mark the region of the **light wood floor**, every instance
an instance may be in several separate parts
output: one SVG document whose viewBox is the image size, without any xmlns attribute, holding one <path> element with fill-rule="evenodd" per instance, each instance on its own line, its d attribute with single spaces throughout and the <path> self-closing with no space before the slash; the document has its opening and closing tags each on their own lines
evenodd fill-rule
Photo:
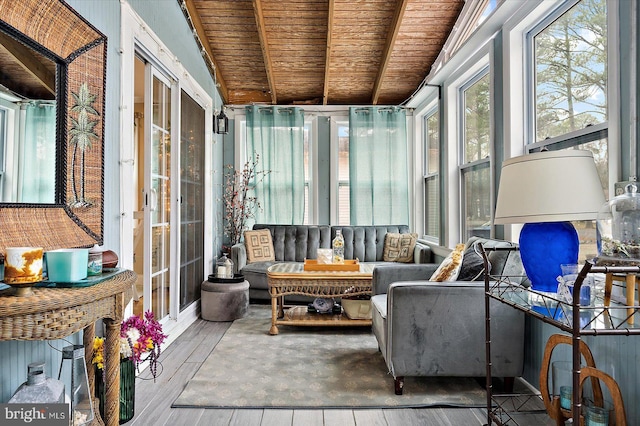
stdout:
<svg viewBox="0 0 640 426">
<path fill-rule="evenodd" d="M 255 409 L 201 409 L 171 408 L 171 404 L 181 392 L 185 385 L 212 351 L 230 325 L 230 322 L 210 322 L 199 319 L 193 324 L 173 343 L 163 350 L 161 357 L 163 371 L 156 381 L 150 380 L 148 371 L 143 371 L 136 381 L 135 417 L 126 425 L 145 426 L 190 426 L 194 425 L 282 426 L 289 425 L 312 426 L 348 426 L 352 425 L 367 426 L 395 426 L 416 425 L 451 426 L 482 425 L 487 423 L 486 410 L 481 408 L 372 409 L 349 410 L 335 409 L 319 410 Z M 519 423 L 524 426 L 536 426 L 548 423 L 549 419 L 546 415 L 538 415 Z M 393 393 L 393 382 L 389 379 L 389 391 Z"/>
</svg>

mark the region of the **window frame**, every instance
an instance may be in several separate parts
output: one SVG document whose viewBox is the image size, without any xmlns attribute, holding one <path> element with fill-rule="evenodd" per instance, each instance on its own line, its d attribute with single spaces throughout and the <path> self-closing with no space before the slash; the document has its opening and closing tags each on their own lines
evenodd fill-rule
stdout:
<svg viewBox="0 0 640 426">
<path fill-rule="evenodd" d="M 317 120 L 313 117 L 305 117 L 303 131 L 308 139 L 307 162 L 307 171 L 308 179 L 305 179 L 306 202 L 305 219 L 305 225 L 318 223 L 318 210 L 316 207 L 318 201 L 317 194 L 317 168 L 316 164 L 317 152 L 316 142 L 317 130 Z"/>
<path fill-rule="evenodd" d="M 619 58 L 618 54 L 617 19 L 618 8 L 617 3 L 613 5 L 605 1 L 606 7 L 607 43 L 606 60 L 607 86 L 604 95 L 606 99 L 606 120 L 602 122 L 539 141 L 536 135 L 537 116 L 536 107 L 536 61 L 535 38 L 542 32 L 579 4 L 583 0 L 571 0 L 563 3 L 548 12 L 522 33 L 524 41 L 525 107 L 525 128 L 524 153 L 528 154 L 546 149 L 551 150 L 562 150 L 576 148 L 580 145 L 605 139 L 606 143 L 607 167 L 607 184 L 610 197 L 613 193 L 611 189 L 618 178 L 618 163 L 616 159 L 620 157 L 616 126 L 611 127 L 610 124 L 619 122 L 619 100 L 618 77 L 619 71 L 618 62 Z M 591 249 L 581 237 L 580 248 L 580 261 L 593 254 Z M 593 227 L 585 227 L 594 230 L 593 235 L 587 236 L 587 240 L 595 240 L 595 219 Z M 574 223 L 577 228 L 588 221 L 578 221 Z"/>
<path fill-rule="evenodd" d="M 347 224 L 340 224 L 339 219 L 340 204 L 339 202 L 340 186 L 349 186 L 349 181 L 344 181 L 339 179 L 339 128 L 344 125 L 349 131 L 349 115 L 332 115 L 330 125 L 330 154 L 331 158 L 330 165 L 330 201 L 331 205 L 330 214 L 330 223 L 336 225 L 349 225 Z"/>
<path fill-rule="evenodd" d="M 3 200 L 6 163 L 7 135 L 8 131 L 9 119 L 9 112 L 7 108 L 0 106 L 0 200 Z"/>
<path fill-rule="evenodd" d="M 440 228 L 435 236 L 428 233 L 429 227 L 429 211 L 427 207 L 428 195 L 428 183 L 432 181 L 436 182 L 436 199 L 437 201 L 436 214 L 437 221 L 440 225 L 441 219 L 441 209 L 440 172 L 440 162 L 439 160 L 442 149 L 441 125 L 442 117 L 439 105 L 434 105 L 427 110 L 422 117 L 423 153 L 423 159 L 422 163 L 423 173 L 423 228 L 424 239 L 439 245 L 440 237 Z M 437 168 L 435 172 L 429 172 L 430 161 L 429 146 L 429 128 L 428 120 L 436 115 L 438 120 L 437 126 L 438 142 Z"/>
<path fill-rule="evenodd" d="M 467 210 L 465 198 L 465 192 L 464 179 L 467 173 L 479 171 L 486 168 L 489 169 L 489 205 L 493 206 L 493 186 L 492 181 L 493 172 L 491 169 L 491 159 L 494 148 L 494 119 L 492 73 L 490 64 L 486 64 L 464 81 L 464 83 L 458 86 L 457 93 L 458 140 L 457 145 L 457 164 L 459 176 L 458 194 L 459 210 L 459 234 L 465 242 L 469 231 L 466 227 L 465 213 Z M 465 125 L 465 108 L 466 104 L 465 99 L 465 94 L 467 90 L 480 81 L 483 77 L 489 77 L 489 102 L 490 110 L 489 117 L 490 119 L 488 155 L 484 158 L 466 162 Z M 492 207 L 489 216 L 489 221 L 492 220 L 494 207 Z M 493 234 L 493 227 L 490 227 L 489 237 Z"/>
<path fill-rule="evenodd" d="M 579 4 L 583 0 L 571 0 L 563 3 L 549 12 L 523 32 L 526 55 L 524 61 L 526 80 L 526 131 L 524 149 L 526 154 L 546 149 L 556 150 L 567 149 L 583 144 L 607 138 L 608 174 L 609 191 L 617 179 L 617 162 L 612 159 L 619 157 L 618 148 L 615 142 L 617 133 L 614 126 L 610 128 L 610 123 L 615 123 L 619 116 L 618 105 L 615 101 L 617 97 L 618 82 L 617 77 L 618 73 L 617 38 L 615 28 L 617 28 L 617 7 L 613 7 L 607 2 L 606 18 L 607 30 L 607 89 L 605 93 L 607 109 L 607 120 L 603 122 L 572 131 L 540 141 L 536 141 L 536 114 L 535 83 L 536 79 L 535 58 L 535 37 L 559 19 L 572 8 Z"/>
<path fill-rule="evenodd" d="M 536 141 L 536 93 L 535 86 L 536 82 L 535 37 L 559 19 L 583 0 L 568 0 L 551 11 L 524 32 L 525 56 L 525 76 L 526 87 L 525 96 L 527 100 L 525 104 L 526 122 L 525 148 L 526 153 L 536 152 L 545 147 L 561 143 L 565 145 L 571 140 L 571 147 L 583 143 L 585 138 L 593 140 L 600 139 L 596 136 L 589 136 L 589 134 L 599 135 L 604 131 L 608 137 L 609 122 L 611 122 L 611 104 L 609 100 L 611 96 L 611 82 L 610 71 L 611 61 L 609 57 L 612 50 L 610 41 L 607 45 L 607 90 L 605 94 L 607 98 L 607 120 L 603 122 L 540 141 Z M 607 34 L 608 42 L 611 35 L 610 27 L 612 23 L 610 18 L 611 10 L 607 5 Z"/>
</svg>

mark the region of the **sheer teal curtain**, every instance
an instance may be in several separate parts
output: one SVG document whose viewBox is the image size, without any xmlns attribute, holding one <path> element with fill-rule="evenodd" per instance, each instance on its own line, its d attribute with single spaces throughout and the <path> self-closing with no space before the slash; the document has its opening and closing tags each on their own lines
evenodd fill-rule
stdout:
<svg viewBox="0 0 640 426">
<path fill-rule="evenodd" d="M 304 114 L 302 109 L 296 108 L 250 106 L 246 108 L 247 138 L 247 156 L 259 156 L 258 170 L 270 171 L 262 181 L 258 180 L 255 185 L 255 194 L 261 207 L 255 214 L 255 223 L 290 224 L 302 224 L 304 219 L 305 192 L 304 169 Z"/>
<path fill-rule="evenodd" d="M 33 102 L 26 105 L 24 133 L 24 137 L 19 154 L 18 181 L 18 198 L 20 202 L 55 203 L 55 176 L 56 142 L 55 136 L 56 124 L 56 104 Z"/>
<path fill-rule="evenodd" d="M 351 225 L 372 225 L 409 224 L 408 172 L 407 151 L 407 136 L 406 113 L 404 109 L 389 107 L 368 107 L 366 108 L 350 108 L 349 158 L 350 209 Z"/>
</svg>

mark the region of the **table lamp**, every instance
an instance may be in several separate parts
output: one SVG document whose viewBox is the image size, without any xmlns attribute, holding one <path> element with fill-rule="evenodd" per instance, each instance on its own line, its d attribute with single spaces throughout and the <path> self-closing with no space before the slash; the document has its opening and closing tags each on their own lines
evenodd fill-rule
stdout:
<svg viewBox="0 0 640 426">
<path fill-rule="evenodd" d="M 560 265 L 578 263 L 579 241 L 577 231 L 569 221 L 578 220 L 594 220 L 605 201 L 604 195 L 591 151 L 569 149 L 558 151 L 547 151 L 529 154 L 509 159 L 503 163 L 498 192 L 494 223 L 499 224 L 524 223 L 519 240 L 522 262 L 526 273 L 531 282 L 533 290 L 545 293 L 557 293 L 557 277 L 562 275 Z"/>
</svg>

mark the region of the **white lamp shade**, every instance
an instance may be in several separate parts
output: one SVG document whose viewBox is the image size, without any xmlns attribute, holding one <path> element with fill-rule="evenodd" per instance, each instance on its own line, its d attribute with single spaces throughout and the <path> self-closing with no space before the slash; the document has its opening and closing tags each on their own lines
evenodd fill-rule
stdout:
<svg viewBox="0 0 640 426">
<path fill-rule="evenodd" d="M 562 150 L 535 153 L 509 159 L 503 163 L 498 192 L 494 224 L 554 222 L 595 219 L 599 210 L 606 201 L 591 152 L 583 150 Z"/>
</svg>

